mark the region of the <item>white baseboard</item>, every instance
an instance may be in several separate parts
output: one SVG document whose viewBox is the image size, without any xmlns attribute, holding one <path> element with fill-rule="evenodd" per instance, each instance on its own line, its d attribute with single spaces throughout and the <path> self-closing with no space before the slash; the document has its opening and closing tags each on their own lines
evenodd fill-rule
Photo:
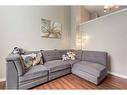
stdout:
<svg viewBox="0 0 127 95">
<path fill-rule="evenodd" d="M 6 81 L 6 79 L 4 78 L 0 78 L 0 83 L 2 81 Z"/>
<path fill-rule="evenodd" d="M 127 79 L 127 76 L 120 74 L 112 72 L 109 71 L 108 73 L 112 75 L 116 76 Z"/>
</svg>

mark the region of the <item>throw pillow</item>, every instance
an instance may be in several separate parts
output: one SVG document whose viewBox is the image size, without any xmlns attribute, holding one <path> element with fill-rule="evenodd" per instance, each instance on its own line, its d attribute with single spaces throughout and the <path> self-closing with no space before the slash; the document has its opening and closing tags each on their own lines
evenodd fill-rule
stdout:
<svg viewBox="0 0 127 95">
<path fill-rule="evenodd" d="M 64 54 L 62 56 L 62 60 L 65 61 L 69 59 L 68 55 Z"/>
<path fill-rule="evenodd" d="M 37 53 L 35 58 L 33 60 L 33 66 L 39 64 L 39 63 L 43 64 L 42 55 L 41 53 Z"/>
<path fill-rule="evenodd" d="M 25 52 L 22 48 L 14 47 L 14 50 L 11 52 L 14 54 L 24 54 Z"/>
<path fill-rule="evenodd" d="M 31 68 L 29 67 L 34 66 L 40 64 L 40 63 L 43 64 L 42 55 L 41 53 L 36 53 L 38 54 L 33 53 L 32 54 L 22 55 L 21 56 L 23 60 L 23 62 L 26 67 L 27 68 Z"/>
<path fill-rule="evenodd" d="M 24 63 L 24 65 L 28 68 L 32 66 L 33 64 L 33 58 L 29 56 L 27 56 L 24 60 L 25 65 Z"/>
<path fill-rule="evenodd" d="M 25 64 L 26 68 L 30 68 L 29 67 L 33 66 L 33 60 L 36 56 L 37 55 L 33 53 L 31 54 L 25 55 L 21 55 L 21 56 L 23 60 L 24 66 Z"/>
<path fill-rule="evenodd" d="M 75 59 L 76 55 L 74 52 L 70 51 L 68 51 L 67 54 L 70 59 L 71 60 L 75 60 L 76 58 Z"/>
</svg>

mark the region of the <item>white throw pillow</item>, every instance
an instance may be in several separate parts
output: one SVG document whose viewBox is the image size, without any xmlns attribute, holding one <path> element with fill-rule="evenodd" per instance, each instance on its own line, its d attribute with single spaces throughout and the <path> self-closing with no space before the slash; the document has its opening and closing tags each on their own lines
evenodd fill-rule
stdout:
<svg viewBox="0 0 127 95">
<path fill-rule="evenodd" d="M 34 60 L 33 61 L 33 66 L 41 63 L 42 64 L 43 64 L 42 55 L 43 54 L 39 53 L 37 54 L 36 55 L 36 56 Z"/>
<path fill-rule="evenodd" d="M 68 55 L 64 54 L 62 56 L 62 60 L 64 61 L 69 60 L 69 59 Z"/>
<path fill-rule="evenodd" d="M 70 59 L 71 60 L 75 60 L 76 58 L 75 59 L 76 55 L 74 52 L 70 51 L 68 51 L 67 54 Z"/>
</svg>

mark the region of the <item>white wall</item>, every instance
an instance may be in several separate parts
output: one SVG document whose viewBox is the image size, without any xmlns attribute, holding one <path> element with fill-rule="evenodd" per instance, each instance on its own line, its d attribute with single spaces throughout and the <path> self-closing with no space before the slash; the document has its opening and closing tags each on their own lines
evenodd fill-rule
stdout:
<svg viewBox="0 0 127 95">
<path fill-rule="evenodd" d="M 118 12 L 111 15 L 105 16 L 92 21 L 90 21 L 81 25 L 81 31 L 84 31 L 87 37 L 84 50 L 85 49 L 88 50 L 107 51 L 111 58 L 110 66 L 111 68 L 111 72 L 118 74 L 127 76 L 127 10 L 123 10 L 125 11 Z"/>
<path fill-rule="evenodd" d="M 80 22 L 80 6 L 71 6 L 71 33 L 70 46 L 72 49 L 76 49 L 77 48 L 76 43 L 76 41 L 77 37 L 76 37 L 79 31 L 79 27 L 78 26 Z"/>
<path fill-rule="evenodd" d="M 90 19 L 90 15 L 87 10 L 85 10 L 83 6 L 71 6 L 71 32 L 70 47 L 73 49 L 81 49 L 81 36 L 80 27 L 80 23 L 83 22 L 88 21 Z"/>
<path fill-rule="evenodd" d="M 70 18 L 70 8 L 66 6 L 67 7 L 61 6 L 63 7 L 58 6 L 56 7 L 50 6 L 30 7 L 26 7 L 22 6 L 24 7 L 0 7 L 0 79 L 5 78 L 5 65 L 6 67 L 5 61 L 5 57 L 12 51 L 15 46 L 21 47 L 27 50 L 32 50 L 49 49 L 60 49 L 69 48 L 69 44 Z M 52 39 L 44 38 L 40 37 L 40 19 L 43 18 L 48 19 L 59 22 L 62 24 L 62 38 L 60 39 Z"/>
</svg>

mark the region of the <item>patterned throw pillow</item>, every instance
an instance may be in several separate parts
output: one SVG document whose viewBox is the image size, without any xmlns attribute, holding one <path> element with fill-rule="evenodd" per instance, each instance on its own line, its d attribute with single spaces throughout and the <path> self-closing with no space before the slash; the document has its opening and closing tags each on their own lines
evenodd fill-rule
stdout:
<svg viewBox="0 0 127 95">
<path fill-rule="evenodd" d="M 75 59 L 76 55 L 73 51 L 68 51 L 67 54 L 70 59 L 71 60 L 75 60 L 76 58 Z"/>
<path fill-rule="evenodd" d="M 14 47 L 14 50 L 11 52 L 14 54 L 24 54 L 25 52 L 22 48 Z"/>
<path fill-rule="evenodd" d="M 36 56 L 36 54 L 32 53 L 33 54 L 21 55 L 21 56 L 23 60 L 24 65 L 28 68 L 32 66 L 33 64 L 33 60 Z"/>
<path fill-rule="evenodd" d="M 28 68 L 32 66 L 33 64 L 33 58 L 29 56 L 27 56 L 24 60 L 25 66 Z"/>
<path fill-rule="evenodd" d="M 68 55 L 64 54 L 62 56 L 62 60 L 64 61 L 69 60 L 69 59 Z"/>
<path fill-rule="evenodd" d="M 22 55 L 21 54 L 23 61 L 23 62 L 26 67 L 27 68 L 31 68 L 29 67 L 33 66 L 40 64 L 43 64 L 42 56 L 41 53 L 36 53 L 38 54 L 33 53 L 32 54 Z"/>
<path fill-rule="evenodd" d="M 33 60 L 33 66 L 38 64 L 40 64 L 38 63 L 43 64 L 42 55 L 41 53 L 37 53 L 35 58 Z"/>
</svg>

